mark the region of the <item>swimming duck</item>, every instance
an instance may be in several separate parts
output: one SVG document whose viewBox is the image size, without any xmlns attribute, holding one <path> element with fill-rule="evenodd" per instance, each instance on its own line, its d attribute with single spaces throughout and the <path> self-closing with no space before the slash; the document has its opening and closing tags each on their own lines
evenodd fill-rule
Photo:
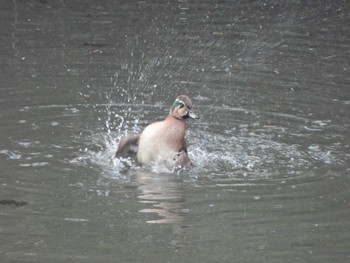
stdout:
<svg viewBox="0 0 350 263">
<path fill-rule="evenodd" d="M 162 121 L 152 123 L 145 128 L 140 135 L 134 135 L 125 137 L 121 139 L 116 153 L 116 157 L 125 157 L 136 153 L 137 161 L 142 164 L 148 164 L 154 161 L 164 160 L 164 161 L 173 163 L 173 171 L 177 171 L 192 165 L 187 153 L 187 147 L 185 139 L 186 123 L 185 121 L 190 118 L 195 119 L 199 118 L 192 110 L 192 101 L 187 95 L 180 95 L 175 100 L 170 109 L 169 115 Z"/>
</svg>

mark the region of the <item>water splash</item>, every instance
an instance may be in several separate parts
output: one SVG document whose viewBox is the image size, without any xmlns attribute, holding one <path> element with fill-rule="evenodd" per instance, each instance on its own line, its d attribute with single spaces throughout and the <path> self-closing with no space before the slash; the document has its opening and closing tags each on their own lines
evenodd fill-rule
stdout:
<svg viewBox="0 0 350 263">
<path fill-rule="evenodd" d="M 326 147 L 319 151 L 312 146 L 308 148 L 303 147 L 297 142 L 302 138 L 307 138 L 314 133 L 320 133 L 328 128 L 332 123 L 328 120 L 311 120 L 307 118 L 285 113 L 263 112 L 226 106 L 212 106 L 209 111 L 202 111 L 206 118 L 206 122 L 190 122 L 187 139 L 189 155 L 194 163 L 194 167 L 190 173 L 193 177 L 198 177 L 204 174 L 209 175 L 224 174 L 228 177 L 250 177 L 259 178 L 282 177 L 290 177 L 302 175 L 320 162 L 326 165 L 332 164 L 337 157 Z M 105 171 L 106 176 L 116 176 L 127 173 L 131 169 L 141 169 L 133 159 L 117 159 L 113 158 L 120 138 L 128 134 L 139 134 L 149 121 L 143 121 L 148 113 L 160 109 L 165 110 L 165 106 L 160 103 L 147 104 L 138 102 L 136 96 L 131 93 L 128 85 L 121 87 L 117 80 L 119 76 L 114 76 L 111 80 L 113 88 L 102 91 L 99 96 L 103 100 L 98 104 L 94 104 L 92 109 L 101 127 L 96 133 L 91 134 L 89 144 L 93 144 L 97 147 L 82 150 L 80 155 L 75 161 L 89 162 Z M 142 167 L 158 174 L 171 172 L 170 168 L 160 163 L 156 163 L 148 167 Z M 194 100 L 205 101 L 209 99 L 198 95 Z M 125 68 L 130 70 L 130 65 L 125 65 Z M 220 116 L 220 121 L 217 121 L 217 116 Z M 236 119 L 232 121 L 233 114 Z"/>
<path fill-rule="evenodd" d="M 335 157 L 327 148 L 321 150 L 313 144 L 307 150 L 297 144 L 285 142 L 280 138 L 289 134 L 288 127 L 276 129 L 255 122 L 247 125 L 243 124 L 234 129 L 223 130 L 218 126 L 212 125 L 203 129 L 203 123 L 196 124 L 192 121 L 188 131 L 187 138 L 189 155 L 194 163 L 194 168 L 188 173 L 197 178 L 204 174 L 208 175 L 223 174 L 228 177 L 252 177 L 256 178 L 289 177 L 302 175 L 308 170 L 317 165 L 316 163 L 321 161 L 326 165 L 332 163 Z M 132 121 L 122 114 L 128 114 L 129 110 L 125 111 L 116 111 L 116 105 L 107 105 L 104 110 L 106 119 L 101 121 L 105 126 L 104 131 L 97 134 L 92 134 L 90 138 L 97 147 L 86 151 L 79 158 L 91 161 L 95 165 L 103 167 L 108 177 L 126 173 L 131 169 L 141 169 L 133 159 L 117 159 L 113 158 L 120 138 L 126 134 L 129 127 L 132 133 L 140 133 L 144 126 L 143 122 L 133 117 Z M 149 167 L 142 167 L 158 174 L 171 172 L 170 168 L 160 163 L 155 163 Z M 147 105 L 130 105 L 131 111 L 136 111 L 138 107 L 147 107 Z M 221 132 L 215 132 L 218 128 Z"/>
</svg>

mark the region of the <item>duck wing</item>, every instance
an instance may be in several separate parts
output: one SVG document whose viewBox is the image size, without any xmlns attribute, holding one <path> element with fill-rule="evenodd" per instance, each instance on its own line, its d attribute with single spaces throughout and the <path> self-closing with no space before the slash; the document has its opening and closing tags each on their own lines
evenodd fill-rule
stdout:
<svg viewBox="0 0 350 263">
<path fill-rule="evenodd" d="M 118 148 L 116 152 L 115 157 L 119 158 L 122 157 L 126 158 L 128 157 L 135 156 L 137 152 L 138 149 L 139 135 L 130 135 L 132 136 L 128 136 L 122 137 L 119 143 Z"/>
</svg>

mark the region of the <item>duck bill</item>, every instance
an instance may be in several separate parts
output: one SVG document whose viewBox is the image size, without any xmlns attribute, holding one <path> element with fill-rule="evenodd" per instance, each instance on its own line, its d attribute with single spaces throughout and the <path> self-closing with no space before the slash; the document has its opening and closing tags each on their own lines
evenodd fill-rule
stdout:
<svg viewBox="0 0 350 263">
<path fill-rule="evenodd" d="M 193 111 L 189 111 L 188 116 L 190 118 L 195 119 L 199 119 L 199 115 L 198 117 Z"/>
</svg>

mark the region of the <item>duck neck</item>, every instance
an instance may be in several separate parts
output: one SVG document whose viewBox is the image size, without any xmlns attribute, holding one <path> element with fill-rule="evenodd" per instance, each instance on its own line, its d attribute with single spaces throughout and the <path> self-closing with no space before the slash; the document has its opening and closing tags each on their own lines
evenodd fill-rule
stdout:
<svg viewBox="0 0 350 263">
<path fill-rule="evenodd" d="M 178 116 L 171 114 L 169 114 L 166 118 L 166 120 L 173 121 L 178 121 L 182 123 L 186 123 L 184 122 L 186 121 Z"/>
</svg>

